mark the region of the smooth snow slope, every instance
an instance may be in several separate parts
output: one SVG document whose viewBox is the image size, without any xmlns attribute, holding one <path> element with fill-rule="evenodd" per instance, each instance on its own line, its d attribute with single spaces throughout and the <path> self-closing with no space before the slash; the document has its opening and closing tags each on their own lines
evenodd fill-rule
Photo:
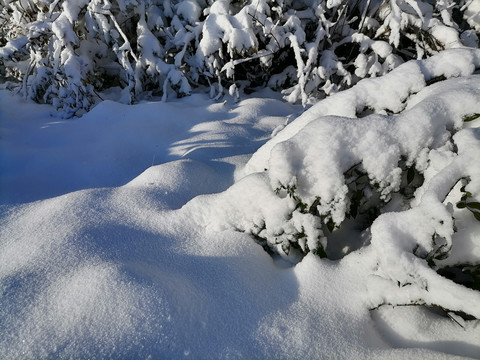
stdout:
<svg viewBox="0 0 480 360">
<path fill-rule="evenodd" d="M 196 195 L 224 191 L 241 173 L 248 156 L 264 143 L 274 129 L 283 125 L 298 108 L 267 98 L 246 99 L 235 105 L 214 103 L 202 94 L 167 103 L 147 103 L 129 107 L 106 101 L 82 118 L 65 121 L 51 116 L 53 110 L 45 106 L 30 105 L 2 91 L 0 95 L 0 186 L 0 359 L 75 358 L 190 358 L 305 359 L 309 358 L 362 359 L 452 359 L 457 355 L 475 357 L 480 355 L 478 323 L 469 323 L 465 330 L 449 319 L 421 308 L 368 311 L 366 279 L 373 265 L 372 249 L 366 248 L 339 261 L 330 261 L 309 255 L 293 268 L 275 261 L 246 234 L 229 230 L 220 231 L 202 225 L 204 213 L 213 213 L 207 207 L 223 199 L 217 195 Z M 237 199 L 223 196 L 224 201 L 241 201 Z"/>
<path fill-rule="evenodd" d="M 100 104 L 80 120 L 61 120 L 49 106 L 25 103 L 4 92 L 0 100 L 0 118 L 2 122 L 2 137 L 0 141 L 0 159 L 3 170 L 0 180 L 0 203 L 21 203 L 43 199 L 73 191 L 88 188 L 123 185 L 151 166 L 182 158 L 186 158 L 208 162 L 218 157 L 252 153 L 269 138 L 272 128 L 285 123 L 285 117 L 299 108 L 271 99 L 250 99 L 234 107 L 210 101 L 205 95 L 194 95 L 183 101 L 163 103 L 154 102 L 141 104 L 133 107 L 107 101 Z M 225 181 L 226 175 L 220 176 L 210 191 L 219 191 L 234 180 Z M 223 165 L 215 162 L 217 170 L 221 172 L 232 167 L 224 161 Z"/>
</svg>

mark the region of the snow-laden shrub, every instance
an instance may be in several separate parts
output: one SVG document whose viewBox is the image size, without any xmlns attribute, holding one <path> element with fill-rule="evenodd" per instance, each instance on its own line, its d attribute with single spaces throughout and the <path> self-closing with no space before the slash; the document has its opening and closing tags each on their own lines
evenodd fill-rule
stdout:
<svg viewBox="0 0 480 360">
<path fill-rule="evenodd" d="M 370 244 L 377 260 L 372 279 L 372 307 L 387 303 L 396 304 L 425 303 L 467 313 L 479 318 L 480 293 L 466 289 L 437 274 L 436 270 L 455 272 L 468 271 L 475 273 L 480 265 L 480 168 L 477 164 L 480 156 L 480 75 L 471 75 L 480 70 L 480 50 L 457 49 L 443 52 L 426 60 L 408 62 L 381 78 L 365 79 L 352 88 L 321 101 L 288 125 L 254 154 L 247 165 L 246 176 L 222 195 L 236 202 L 220 198 L 215 218 L 223 219 L 224 226 L 250 233 L 269 251 L 285 256 L 301 256 L 309 252 L 338 259 L 351 251 Z M 458 297 L 444 296 L 445 293 L 456 293 Z"/>
<path fill-rule="evenodd" d="M 305 103 L 349 87 L 363 78 L 383 75 L 407 60 L 429 56 L 445 49 L 465 46 L 478 47 L 480 0 L 443 1 L 405 0 L 380 1 L 376 0 L 277 0 L 273 1 L 261 0 L 123 0 L 119 1 L 101 0 L 0 0 L 0 74 L 7 78 L 22 81 L 21 89 L 25 96 L 39 102 L 53 103 L 68 116 L 81 113 L 100 99 L 98 92 L 114 86 L 123 88 L 122 102 L 131 103 L 151 94 L 183 96 L 191 92 L 191 86 L 210 85 L 213 97 L 220 97 L 227 91 L 237 98 L 240 89 L 266 85 L 283 90 L 287 100 Z"/>
<path fill-rule="evenodd" d="M 131 104 L 149 92 L 161 92 L 165 97 L 172 89 L 178 94 L 188 94 L 192 89 L 181 68 L 185 66 L 181 56 L 171 62 L 172 54 L 182 55 L 182 51 L 177 49 L 180 42 L 176 41 L 186 20 L 182 22 L 174 13 L 170 1 L 145 1 L 73 0 L 54 1 L 50 0 L 36 1 L 26 0 L 14 1 L 2 0 L 2 34 L 7 42 L 0 50 L 5 77 L 23 80 L 22 90 L 27 97 L 39 102 L 52 103 L 68 117 L 89 109 L 99 97 L 97 92 L 118 85 L 123 89 L 121 101 Z M 184 1 L 177 4 L 175 8 L 180 15 Z M 191 38 L 183 36 L 183 40 Z"/>
<path fill-rule="evenodd" d="M 457 86 L 453 80 L 445 85 L 444 91 L 418 103 L 420 95 L 413 95 L 440 86 L 436 84 L 427 86 L 430 82 L 454 76 L 468 76 L 480 67 L 480 51 L 460 50 L 450 50 L 426 60 L 407 63 L 381 78 L 363 80 L 353 87 L 320 102 L 295 120 L 268 142 L 253 155 L 246 167 L 247 173 L 253 174 L 261 172 L 268 176 L 270 191 L 280 198 L 288 199 L 288 210 L 282 209 L 277 217 L 284 217 L 289 213 L 296 213 L 317 219 L 318 234 L 324 234 L 338 228 L 349 218 L 358 218 L 356 226 L 367 228 L 378 215 L 384 206 L 408 207 L 409 201 L 424 182 L 425 174 L 432 163 L 429 156 L 442 147 L 456 147 L 449 142 L 453 134 L 463 126 L 463 119 L 480 112 L 477 99 L 479 78 L 475 77 Z M 276 229 L 270 233 L 268 224 L 264 224 L 260 236 L 272 244 L 281 244 L 284 251 L 288 251 L 292 243 L 297 242 L 293 234 Z M 320 244 L 314 245 L 317 239 L 311 239 L 312 243 L 301 241 L 299 245 L 302 251 L 316 250 Z M 457 91 L 455 98 L 449 98 L 454 91 L 453 85 Z"/>
<path fill-rule="evenodd" d="M 200 61 L 207 77 L 217 78 L 221 88 L 222 82 L 235 86 L 245 80 L 249 84 L 268 83 L 271 87 L 284 88 L 286 99 L 293 102 L 300 100 L 305 104 L 311 96 L 322 97 L 350 86 L 362 78 L 383 75 L 406 60 L 428 56 L 445 49 L 467 45 L 477 47 L 478 39 L 475 30 L 476 17 L 470 13 L 477 4 L 448 1 L 427 2 L 423 1 L 364 1 L 360 0 L 346 1 L 276 1 L 270 2 L 265 0 L 243 1 L 240 7 L 230 0 L 218 0 L 210 7 L 202 30 L 203 36 L 199 44 Z"/>
</svg>

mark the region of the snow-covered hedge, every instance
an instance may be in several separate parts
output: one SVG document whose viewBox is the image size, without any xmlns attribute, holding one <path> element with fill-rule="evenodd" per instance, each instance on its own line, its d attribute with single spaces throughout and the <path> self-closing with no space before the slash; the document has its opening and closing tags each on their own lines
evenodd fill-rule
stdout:
<svg viewBox="0 0 480 360">
<path fill-rule="evenodd" d="M 122 102 L 132 103 L 152 93 L 181 96 L 188 94 L 193 86 L 210 85 L 213 98 L 227 92 L 237 97 L 240 89 L 264 85 L 284 90 L 286 99 L 293 102 L 300 101 L 305 104 L 311 99 L 331 94 L 355 84 L 361 78 L 383 75 L 407 60 L 429 56 L 441 50 L 465 46 L 478 47 L 480 0 L 443 1 L 405 0 L 303 0 L 299 1 L 287 0 L 118 0 L 0 0 L 0 75 L 12 80 L 22 81 L 21 89 L 26 96 L 39 102 L 52 103 L 68 116 L 87 110 L 99 99 L 98 92 L 117 85 L 123 89 Z"/>
<path fill-rule="evenodd" d="M 288 125 L 254 154 L 245 168 L 248 175 L 223 194 L 230 202 L 220 197 L 214 219 L 222 219 L 223 225 L 250 233 L 269 251 L 292 257 L 312 252 L 331 258 L 339 258 L 354 250 L 370 244 L 364 251 L 373 251 L 376 262 L 372 271 L 372 307 L 384 304 L 430 304 L 480 317 L 480 293 L 454 283 L 435 271 L 456 279 L 461 272 L 467 286 L 479 290 L 480 244 L 480 114 L 480 50 L 455 49 L 445 51 L 426 60 L 407 62 L 381 78 L 363 80 L 353 87 L 318 103 Z"/>
</svg>

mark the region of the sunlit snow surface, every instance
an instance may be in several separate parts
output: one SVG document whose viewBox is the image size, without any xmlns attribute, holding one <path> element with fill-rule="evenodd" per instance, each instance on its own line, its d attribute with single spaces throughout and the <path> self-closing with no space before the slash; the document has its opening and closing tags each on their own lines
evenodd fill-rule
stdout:
<svg viewBox="0 0 480 360">
<path fill-rule="evenodd" d="M 0 359 L 82 358 L 216 358 L 301 359 L 324 358 L 347 359 L 449 359 L 455 356 L 480 357 L 480 323 L 470 321 L 463 328 L 449 318 L 423 308 L 413 307 L 369 309 L 368 279 L 376 262 L 374 249 L 366 247 L 338 261 L 323 260 L 309 255 L 294 267 L 273 259 L 247 235 L 224 226 L 221 218 L 212 215 L 250 201 L 264 200 L 261 177 L 223 192 L 247 173 L 243 168 L 254 152 L 288 122 L 292 121 L 302 109 L 272 98 L 266 93 L 242 100 L 239 104 L 213 102 L 203 93 L 168 103 L 152 102 L 131 106 L 104 101 L 81 119 L 60 120 L 50 107 L 24 103 L 21 99 L 0 91 Z"/>
</svg>

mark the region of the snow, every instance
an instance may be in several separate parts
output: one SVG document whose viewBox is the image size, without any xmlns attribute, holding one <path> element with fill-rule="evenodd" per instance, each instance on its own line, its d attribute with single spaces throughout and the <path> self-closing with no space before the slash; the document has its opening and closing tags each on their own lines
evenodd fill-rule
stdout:
<svg viewBox="0 0 480 360">
<path fill-rule="evenodd" d="M 440 77 L 465 76 L 472 74 L 474 70 L 480 66 L 480 52 L 476 50 L 461 49 L 448 51 L 423 61 L 409 62 L 399 67 L 397 71 L 393 71 L 379 79 L 365 79 L 361 81 L 354 87 L 344 91 L 335 96 L 331 96 L 313 106 L 311 110 L 306 112 L 271 141 L 267 143 L 255 153 L 247 165 L 247 171 L 251 173 L 261 171 L 268 167 L 268 157 L 273 147 L 277 144 L 290 138 L 312 121 L 323 116 L 329 115 L 353 118 L 364 111 L 369 109 L 379 113 L 387 111 L 398 113 L 405 108 L 405 101 L 411 95 L 417 93 L 425 87 L 427 81 Z M 391 86 L 392 82 L 396 86 Z"/>
<path fill-rule="evenodd" d="M 430 60 L 406 63 L 385 77 L 363 81 L 351 89 L 327 98 L 297 117 L 302 108 L 285 103 L 269 90 L 236 101 L 215 102 L 200 90 L 185 98 L 165 102 L 151 101 L 129 106 L 106 100 L 79 119 L 62 120 L 50 106 L 32 104 L 0 89 L 0 358 L 235 358 L 452 359 L 457 357 L 479 357 L 479 323 L 420 306 L 376 306 L 420 298 L 426 301 L 479 316 L 479 294 L 439 276 L 411 251 L 418 241 L 428 253 L 432 230 L 452 244 L 451 265 L 468 253 L 472 262 L 480 260 L 478 227 L 468 209 L 452 209 L 462 231 L 450 234 L 451 214 L 444 202 L 457 203 L 460 189 L 448 193 L 454 177 L 467 173 L 472 179 L 465 187 L 477 199 L 480 192 L 480 169 L 473 167 L 479 156 L 478 123 L 462 124 L 463 117 L 480 111 L 480 79 L 470 64 L 480 67 L 478 51 L 452 50 Z M 316 248 L 315 238 L 326 248 L 326 237 L 316 216 L 294 212 L 295 200 L 280 191 L 278 195 L 272 190 L 280 183 L 295 181 L 302 196 L 337 196 L 343 192 L 343 171 L 361 158 L 374 176 L 395 188 L 397 159 L 401 154 L 424 159 L 425 185 L 420 187 L 410 210 L 384 213 L 373 223 L 370 244 L 338 260 L 327 260 L 310 253 L 303 258 L 269 256 L 250 234 L 270 236 L 306 232 L 304 247 Z M 428 80 L 442 75 L 459 77 L 427 86 Z M 457 151 L 447 145 L 447 129 L 457 129 L 452 139 Z M 381 113 L 353 119 L 367 107 Z M 402 278 L 410 268 L 419 278 Z M 346 205 L 337 200 L 338 217 Z M 413 284 L 398 288 L 396 281 Z M 386 110 L 400 113 L 387 115 Z"/>
<path fill-rule="evenodd" d="M 77 37 L 66 14 L 62 13 L 52 24 L 52 30 L 56 37 L 61 41 L 62 45 L 69 43 L 77 44 Z"/>
<path fill-rule="evenodd" d="M 473 26 L 474 26 L 477 31 L 480 29 L 479 21 L 480 19 L 480 1 L 478 0 L 473 0 L 468 2 L 465 6 L 465 17 L 467 18 L 467 22 Z"/>
<path fill-rule="evenodd" d="M 0 49 L 0 57 L 7 59 L 9 58 L 16 52 L 23 48 L 28 42 L 28 38 L 29 37 L 25 36 L 24 37 L 20 37 L 16 39 L 8 41 L 6 45 Z"/>
<path fill-rule="evenodd" d="M 194 24 L 199 20 L 201 13 L 202 10 L 200 6 L 197 2 L 198 1 L 190 0 L 185 0 L 180 2 L 177 6 L 177 13 L 183 16 L 190 24 Z"/>
<path fill-rule="evenodd" d="M 79 12 L 85 7 L 88 5 L 89 1 L 87 0 L 83 0 L 77 1 L 79 0 L 71 1 L 68 0 L 64 2 L 63 1 L 62 6 L 65 14 L 69 21 L 72 23 L 77 20 Z"/>
</svg>

